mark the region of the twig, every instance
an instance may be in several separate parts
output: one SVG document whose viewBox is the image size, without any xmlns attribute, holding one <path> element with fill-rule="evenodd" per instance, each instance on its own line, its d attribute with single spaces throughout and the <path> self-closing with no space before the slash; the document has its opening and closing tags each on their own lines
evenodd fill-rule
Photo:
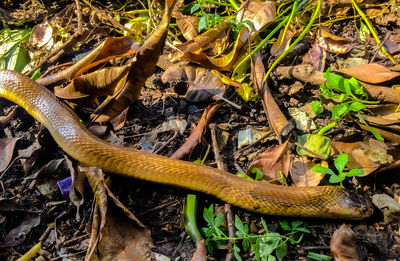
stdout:
<svg viewBox="0 0 400 261">
<path fill-rule="evenodd" d="M 152 153 L 158 154 L 156 153 L 158 153 L 174 140 L 178 135 L 178 129 L 172 129 L 173 133 L 174 132 L 171 138 L 169 139 L 167 140 L 169 141 L 164 142 L 162 146 Z"/>
<path fill-rule="evenodd" d="M 216 126 L 214 122 L 213 124 L 209 124 L 209 127 L 211 135 L 213 152 L 214 152 L 214 157 L 218 167 L 218 169 L 223 170 L 227 170 L 226 165 L 225 165 L 219 152 L 219 150 L 216 133 Z M 234 236 L 235 238 L 235 232 L 233 222 L 232 213 L 230 205 L 231 204 L 225 203 L 224 207 L 224 211 L 226 215 L 226 219 L 228 228 L 229 237 L 233 238 Z M 227 246 L 228 250 L 225 260 L 228 261 L 232 260 L 233 256 L 232 255 L 232 247 L 234 243 L 233 240 L 229 240 L 229 242 Z"/>
<path fill-rule="evenodd" d="M 149 213 L 163 208 L 168 206 L 173 205 L 179 202 L 180 201 L 176 200 L 174 201 L 168 202 L 153 208 L 147 210 L 140 213 L 136 214 L 136 216 L 142 216 Z"/>
</svg>

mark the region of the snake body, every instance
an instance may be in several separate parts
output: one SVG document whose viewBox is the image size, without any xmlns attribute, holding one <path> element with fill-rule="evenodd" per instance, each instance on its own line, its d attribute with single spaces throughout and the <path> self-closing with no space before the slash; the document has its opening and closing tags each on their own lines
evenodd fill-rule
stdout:
<svg viewBox="0 0 400 261">
<path fill-rule="evenodd" d="M 107 172 L 158 183 L 176 186 L 212 195 L 226 202 L 247 210 L 270 215 L 311 217 L 324 218 L 361 219 L 372 215 L 372 207 L 370 202 L 357 194 L 349 192 L 339 186 L 291 187 L 247 180 L 217 169 L 209 167 L 145 152 L 131 148 L 123 147 L 107 143 L 90 133 L 71 109 L 61 102 L 49 90 L 19 73 L 0 69 L 0 96 L 5 98 L 21 106 L 30 114 L 47 128 L 57 143 L 65 152 L 78 161 L 90 166 L 94 166 L 102 169 Z"/>
</svg>

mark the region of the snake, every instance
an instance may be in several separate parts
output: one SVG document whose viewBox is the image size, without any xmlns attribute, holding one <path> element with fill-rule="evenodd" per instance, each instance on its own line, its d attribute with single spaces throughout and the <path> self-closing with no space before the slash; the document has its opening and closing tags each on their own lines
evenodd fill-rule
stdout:
<svg viewBox="0 0 400 261">
<path fill-rule="evenodd" d="M 208 194 L 228 203 L 246 210 L 267 215 L 320 218 L 360 220 L 372 216 L 373 208 L 369 200 L 357 193 L 348 190 L 340 186 L 314 186 L 304 187 L 286 186 L 257 181 L 249 180 L 219 169 L 182 160 L 178 160 L 132 148 L 109 143 L 97 137 L 88 130 L 80 118 L 63 102 L 58 99 L 51 91 L 22 74 L 7 70 L 0 70 L 0 96 L 22 107 L 38 121 L 46 127 L 55 141 L 64 152 L 79 162 L 91 166 L 97 167 L 108 173 L 182 188 Z"/>
</svg>

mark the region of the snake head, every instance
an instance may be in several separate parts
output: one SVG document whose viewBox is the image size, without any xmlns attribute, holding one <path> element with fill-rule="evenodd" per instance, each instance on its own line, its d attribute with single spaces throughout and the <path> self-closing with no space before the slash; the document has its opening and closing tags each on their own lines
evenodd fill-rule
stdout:
<svg viewBox="0 0 400 261">
<path fill-rule="evenodd" d="M 373 207 L 370 201 L 364 197 L 358 194 L 351 192 L 343 190 L 343 193 L 339 196 L 339 200 L 341 207 L 335 211 L 336 212 L 331 214 L 335 215 L 335 213 L 338 217 L 343 218 L 357 220 L 363 219 L 369 217 L 373 214 Z"/>
</svg>

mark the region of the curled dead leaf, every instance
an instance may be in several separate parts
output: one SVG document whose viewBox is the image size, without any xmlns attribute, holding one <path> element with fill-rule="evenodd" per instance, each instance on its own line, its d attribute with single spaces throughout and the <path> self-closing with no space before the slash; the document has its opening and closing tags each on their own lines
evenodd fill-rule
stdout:
<svg viewBox="0 0 400 261">
<path fill-rule="evenodd" d="M 358 246 L 356 240 L 356 236 L 352 230 L 347 225 L 343 224 L 340 228 L 335 231 L 332 237 L 330 245 L 330 249 L 333 256 L 336 261 L 355 261 L 362 260 L 358 250 Z"/>
<path fill-rule="evenodd" d="M 237 20 L 239 21 L 250 20 L 253 26 L 251 29 L 252 34 L 259 31 L 266 25 L 274 19 L 276 15 L 276 9 L 274 1 L 264 1 L 260 2 L 254 1 L 244 1 L 244 2 L 239 11 L 237 15 Z"/>
<path fill-rule="evenodd" d="M 7 167 L 12 159 L 16 142 L 21 138 L 4 138 L 0 139 L 0 172 L 4 171 Z"/>
<path fill-rule="evenodd" d="M 294 184 L 300 187 L 311 186 L 315 186 L 319 185 L 320 181 L 324 178 L 325 174 L 314 172 L 312 169 L 315 163 L 306 156 L 300 157 L 295 157 L 292 161 L 290 165 L 290 175 Z M 320 165 L 327 168 L 329 164 L 325 161 L 322 161 Z"/>
<path fill-rule="evenodd" d="M 273 180 L 281 178 L 281 171 L 286 178 L 289 172 L 289 168 L 291 160 L 289 148 L 289 140 L 286 140 L 284 143 L 277 146 L 270 150 L 268 150 L 262 153 L 251 163 L 247 172 L 248 176 L 255 167 L 262 171 L 264 175 L 263 180 Z M 283 182 L 280 180 L 281 184 Z"/>
<path fill-rule="evenodd" d="M 173 83 L 179 83 L 175 85 L 175 91 L 179 94 L 184 94 L 187 100 L 193 102 L 208 102 L 214 100 L 218 100 L 222 98 L 225 92 L 225 86 L 222 81 L 219 75 L 215 74 L 208 70 L 200 67 L 175 65 L 165 71 L 162 76 L 162 80 L 165 84 L 166 82 Z M 182 86 L 178 84 L 182 81 L 187 82 L 188 86 L 187 91 L 178 88 Z"/>
</svg>

